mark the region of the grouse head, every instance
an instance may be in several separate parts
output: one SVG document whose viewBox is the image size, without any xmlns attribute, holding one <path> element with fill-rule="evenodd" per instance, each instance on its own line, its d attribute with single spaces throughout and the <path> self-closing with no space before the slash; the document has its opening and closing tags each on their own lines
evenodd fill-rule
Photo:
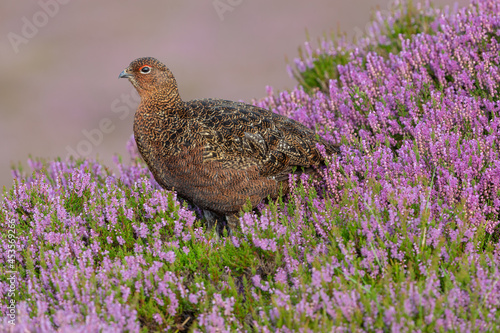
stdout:
<svg viewBox="0 0 500 333">
<path fill-rule="evenodd" d="M 147 97 L 154 96 L 155 99 L 177 99 L 178 93 L 177 84 L 173 75 L 167 67 L 157 59 L 150 57 L 143 57 L 132 61 L 128 67 L 120 73 L 119 78 L 127 78 L 137 90 L 141 97 Z"/>
</svg>

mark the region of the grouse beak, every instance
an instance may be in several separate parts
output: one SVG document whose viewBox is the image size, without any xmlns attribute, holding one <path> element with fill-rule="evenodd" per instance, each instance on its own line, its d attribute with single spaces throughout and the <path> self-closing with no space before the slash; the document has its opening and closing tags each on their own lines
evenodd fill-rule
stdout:
<svg viewBox="0 0 500 333">
<path fill-rule="evenodd" d="M 119 75 L 119 78 L 129 78 L 133 76 L 127 72 L 127 69 L 123 70 Z"/>
</svg>

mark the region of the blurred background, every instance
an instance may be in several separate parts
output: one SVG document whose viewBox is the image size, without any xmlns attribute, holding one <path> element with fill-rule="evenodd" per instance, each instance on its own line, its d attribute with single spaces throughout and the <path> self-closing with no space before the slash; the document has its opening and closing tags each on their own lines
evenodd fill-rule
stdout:
<svg viewBox="0 0 500 333">
<path fill-rule="evenodd" d="M 119 80 L 118 75 L 135 57 L 152 56 L 164 62 L 176 76 L 181 96 L 186 100 L 211 97 L 248 101 L 264 97 L 266 84 L 272 86 L 275 91 L 294 88 L 295 82 L 287 74 L 285 56 L 291 63 L 298 54 L 297 49 L 306 39 L 306 29 L 314 42 L 321 36 L 332 31 L 341 31 L 352 37 L 364 33 L 373 9 L 387 10 L 392 2 L 385 0 L 332 1 L 328 0 L 207 0 L 146 1 L 128 0 L 40 0 L 36 1 L 1 1 L 0 6 L 0 188 L 12 185 L 11 165 L 21 163 L 25 166 L 29 154 L 35 157 L 53 158 L 59 156 L 64 158 L 70 154 L 96 158 L 111 167 L 113 154 L 127 155 L 125 145 L 132 132 L 133 114 L 138 103 L 131 84 L 126 80 Z M 453 4 L 453 0 L 435 0 L 435 5 Z M 462 5 L 469 1 L 461 0 Z"/>
</svg>

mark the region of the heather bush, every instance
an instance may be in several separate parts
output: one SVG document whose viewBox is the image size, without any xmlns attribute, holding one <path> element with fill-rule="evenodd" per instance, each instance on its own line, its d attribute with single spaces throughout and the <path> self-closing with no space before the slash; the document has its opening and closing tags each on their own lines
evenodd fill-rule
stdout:
<svg viewBox="0 0 500 333">
<path fill-rule="evenodd" d="M 2 330 L 43 332 L 60 331 L 220 331 L 307 332 L 330 331 L 404 332 L 425 331 L 490 332 L 500 330 L 500 247 L 499 243 L 500 193 L 500 107 L 498 103 L 500 58 L 500 3 L 492 0 L 474 0 L 468 7 L 442 10 L 426 5 L 399 4 L 388 18 L 377 15 L 369 35 L 351 44 L 344 39 L 322 40 L 315 50 L 309 41 L 291 71 L 300 83 L 294 90 L 275 93 L 269 88 L 267 97 L 253 103 L 300 121 L 341 147 L 341 156 L 325 156 L 329 165 L 318 171 L 322 177 L 291 176 L 291 194 L 241 214 L 241 230 L 231 236 L 221 236 L 206 228 L 195 207 L 158 186 L 137 153 L 133 139 L 128 144 L 131 158 L 116 160 L 116 172 L 93 160 L 28 160 L 32 172 L 15 169 L 13 186 L 5 192 L 0 217 L 2 234 L 0 283 Z M 9 303 L 15 301 L 15 326 L 9 325 Z M 8 295 L 13 285 L 17 292 L 13 298 Z"/>
</svg>

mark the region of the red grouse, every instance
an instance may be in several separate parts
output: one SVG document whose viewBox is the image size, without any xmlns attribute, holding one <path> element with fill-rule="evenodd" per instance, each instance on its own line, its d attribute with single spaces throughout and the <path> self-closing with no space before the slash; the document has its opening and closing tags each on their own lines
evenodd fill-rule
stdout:
<svg viewBox="0 0 500 333">
<path fill-rule="evenodd" d="M 142 98 L 134 118 L 134 134 L 138 149 L 158 183 L 164 188 L 177 191 L 178 195 L 201 208 L 209 223 L 226 218 L 229 229 L 237 227 L 238 220 L 237 215 L 244 205 L 249 201 L 253 207 L 269 196 L 273 198 L 288 192 L 288 176 L 295 167 L 307 169 L 325 163 L 316 146 L 317 142 L 324 145 L 328 154 L 339 153 L 337 147 L 316 136 L 314 132 L 300 123 L 265 109 L 239 102 L 217 99 L 201 99 L 184 102 L 180 97 L 176 81 L 170 70 L 156 58 L 147 57 L 134 60 L 118 77 L 128 78 Z"/>
</svg>

